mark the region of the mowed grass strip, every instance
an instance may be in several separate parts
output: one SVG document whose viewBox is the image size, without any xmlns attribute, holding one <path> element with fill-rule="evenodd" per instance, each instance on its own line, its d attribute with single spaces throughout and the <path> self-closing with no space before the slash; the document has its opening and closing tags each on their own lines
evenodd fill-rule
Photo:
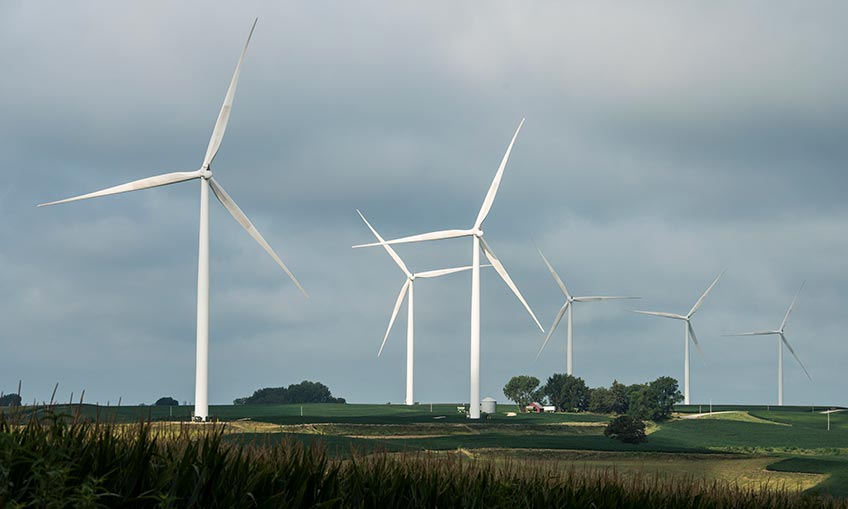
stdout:
<svg viewBox="0 0 848 509">
<path fill-rule="evenodd" d="M 474 457 L 491 461 L 526 462 L 531 465 L 542 464 L 552 471 L 566 472 L 574 470 L 582 472 L 611 471 L 624 478 L 655 476 L 668 479 L 718 481 L 746 489 L 803 491 L 811 489 L 828 478 L 829 471 L 806 471 L 794 468 L 790 465 L 784 469 L 769 470 L 769 465 L 775 463 L 775 458 L 732 454 L 706 454 L 576 451 L 485 449 L 473 451 Z"/>
<path fill-rule="evenodd" d="M 848 456 L 804 456 L 787 458 L 769 465 L 769 469 L 775 472 L 803 472 L 825 474 L 826 478 L 819 484 L 811 488 L 811 492 L 843 497 L 848 497 Z"/>
</svg>

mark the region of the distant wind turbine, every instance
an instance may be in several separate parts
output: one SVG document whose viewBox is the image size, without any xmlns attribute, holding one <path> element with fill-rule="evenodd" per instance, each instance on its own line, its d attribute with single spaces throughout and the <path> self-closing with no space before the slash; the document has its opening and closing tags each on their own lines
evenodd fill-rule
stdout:
<svg viewBox="0 0 848 509">
<path fill-rule="evenodd" d="M 200 222 L 198 264 L 196 374 L 195 410 L 194 414 L 195 420 L 204 421 L 208 419 L 208 349 L 209 309 L 209 205 L 208 192 L 211 186 L 213 194 L 242 227 L 246 230 L 286 273 L 305 296 L 309 297 L 298 281 L 226 191 L 212 176 L 211 165 L 220 147 L 229 118 L 240 72 L 240 68 L 257 21 L 255 20 L 241 54 L 218 117 L 205 155 L 201 167 L 196 171 L 170 173 L 138 180 L 91 193 L 38 205 L 46 206 L 168 185 L 190 180 L 198 179 L 200 183 Z"/>
<path fill-rule="evenodd" d="M 537 355 L 537 360 L 555 331 L 563 316 L 567 311 L 567 375 L 573 375 L 572 322 L 572 310 L 575 302 L 582 302 L 629 299 L 638 299 L 641 297 L 623 296 L 589 296 L 575 297 L 570 294 L 565 284 L 540 249 L 539 252 L 552 276 L 560 288 L 566 299 L 566 301 L 557 314 L 545 340 Z"/>
<path fill-rule="evenodd" d="M 790 352 L 796 359 L 809 379 L 812 380 L 811 376 L 789 343 L 784 332 L 785 327 L 799 295 L 804 286 L 803 282 L 791 303 L 778 330 L 770 331 L 759 331 L 735 334 L 730 334 L 724 335 L 725 337 L 732 336 L 747 336 L 774 335 L 778 336 L 777 347 L 778 345 L 778 405 L 783 406 L 783 358 L 782 349 L 784 344 Z"/>
<path fill-rule="evenodd" d="M 471 291 L 470 366 L 470 381 L 469 418 L 480 419 L 480 279 L 479 275 L 480 263 L 479 254 L 481 248 L 495 270 L 520 301 L 542 332 L 544 329 L 512 280 L 503 265 L 483 238 L 482 224 L 490 211 L 499 187 L 511 150 L 525 119 L 522 119 L 506 151 L 472 228 L 464 230 L 457 229 L 432 232 L 386 241 L 385 244 L 394 244 L 467 237 L 472 237 L 472 287 Z M 354 248 L 379 246 L 383 243 L 375 243 L 353 246 Z"/>
<path fill-rule="evenodd" d="M 416 273 L 412 273 L 394 249 L 390 247 L 357 208 L 357 212 L 374 235 L 406 276 L 406 280 L 402 286 L 394 307 L 386 332 L 378 353 L 379 358 L 386 344 L 389 335 L 405 296 L 408 295 L 407 342 L 407 350 L 406 397 L 405 401 L 406 405 L 414 405 L 413 389 L 414 381 L 414 283 L 417 278 L 433 278 L 464 271 L 471 270 L 471 266 L 435 270 Z"/>
<path fill-rule="evenodd" d="M 644 311 L 632 310 L 633 312 L 647 315 L 651 315 L 680 320 L 685 321 L 685 343 L 684 366 L 684 404 L 690 404 L 690 398 L 689 341 L 691 340 L 700 354 L 703 355 L 700 347 L 691 322 L 691 318 L 701 306 L 708 295 L 719 280 L 727 270 L 723 270 L 701 296 L 686 316 L 682 315 L 663 312 Z"/>
</svg>

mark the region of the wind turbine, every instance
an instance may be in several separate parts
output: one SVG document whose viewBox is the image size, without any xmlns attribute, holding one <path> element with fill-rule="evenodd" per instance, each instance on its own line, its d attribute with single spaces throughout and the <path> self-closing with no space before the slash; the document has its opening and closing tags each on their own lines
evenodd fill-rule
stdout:
<svg viewBox="0 0 848 509">
<path fill-rule="evenodd" d="M 230 114 L 242 63 L 257 20 L 255 19 L 243 49 L 212 133 L 201 167 L 195 171 L 170 173 L 146 178 L 94 192 L 66 199 L 45 203 L 38 206 L 46 206 L 168 185 L 190 180 L 198 179 L 200 183 L 200 221 L 198 261 L 196 359 L 195 420 L 204 421 L 208 419 L 208 341 L 209 319 L 209 204 L 208 193 L 210 188 L 217 199 L 236 220 L 246 230 L 286 273 L 302 293 L 307 297 L 305 290 L 231 197 L 212 176 L 211 165 L 220 147 Z"/>
<path fill-rule="evenodd" d="M 414 283 L 417 278 L 433 278 L 464 271 L 470 270 L 472 266 L 435 270 L 417 273 L 412 273 L 393 248 L 389 246 L 357 208 L 357 212 L 374 235 L 406 276 L 406 281 L 402 286 L 395 305 L 383 340 L 378 353 L 379 358 L 385 346 L 396 317 L 406 295 L 408 294 L 407 345 L 406 397 L 405 401 L 406 405 L 414 405 L 413 386 L 414 366 Z"/>
<path fill-rule="evenodd" d="M 790 352 L 796 359 L 810 380 L 812 380 L 811 376 L 803 364 L 786 338 L 784 330 L 789 317 L 793 309 L 799 295 L 804 286 L 803 282 L 791 303 L 778 330 L 770 331 L 759 331 L 735 334 L 729 334 L 723 336 L 749 336 L 772 335 L 778 336 L 777 347 L 778 345 L 778 405 L 783 406 L 783 359 L 782 348 L 784 344 Z"/>
<path fill-rule="evenodd" d="M 634 312 L 647 315 L 651 315 L 680 320 L 685 321 L 685 343 L 684 366 L 684 404 L 689 405 L 690 401 L 689 348 L 689 341 L 691 340 L 700 354 L 703 355 L 693 328 L 691 322 L 691 318 L 701 306 L 709 293 L 717 283 L 726 270 L 723 270 L 710 285 L 701 296 L 686 316 L 672 313 L 660 312 L 631 310 Z"/>
<path fill-rule="evenodd" d="M 495 270 L 520 301 L 543 333 L 544 329 L 512 280 L 503 265 L 483 238 L 482 225 L 491 208 L 498 190 L 508 159 L 517 136 L 524 122 L 522 119 L 505 153 L 495 176 L 485 197 L 475 222 L 471 228 L 463 230 L 459 229 L 432 232 L 386 241 L 385 244 L 394 244 L 465 237 L 472 237 L 472 268 L 470 350 L 470 381 L 469 418 L 480 419 L 480 271 L 480 260 L 479 256 L 481 248 Z M 382 242 L 353 246 L 354 248 L 380 246 Z"/>
<path fill-rule="evenodd" d="M 557 314 L 545 340 L 537 355 L 537 360 L 555 331 L 563 316 L 567 312 L 567 375 L 573 375 L 572 324 L 572 310 L 575 302 L 585 302 L 611 300 L 634 299 L 638 299 L 641 297 L 621 296 L 589 296 L 575 297 L 570 294 L 565 284 L 549 262 L 540 249 L 539 252 L 552 276 L 559 286 L 566 299 L 566 301 Z"/>
</svg>

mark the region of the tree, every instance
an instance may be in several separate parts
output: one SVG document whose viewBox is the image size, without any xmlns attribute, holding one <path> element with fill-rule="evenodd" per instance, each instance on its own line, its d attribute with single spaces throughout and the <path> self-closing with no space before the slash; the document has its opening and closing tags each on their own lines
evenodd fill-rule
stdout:
<svg viewBox="0 0 848 509">
<path fill-rule="evenodd" d="M 549 399 L 550 403 L 554 405 L 561 411 L 583 411 L 587 409 L 589 404 L 589 390 L 584 381 L 580 378 L 565 374 L 555 374 L 548 378 L 547 382 L 543 389 L 544 395 Z"/>
<path fill-rule="evenodd" d="M 590 396 L 589 411 L 597 413 L 614 413 L 615 402 L 614 395 L 610 389 L 600 387 L 590 390 Z"/>
<path fill-rule="evenodd" d="M 622 415 L 610 421 L 604 431 L 604 435 L 623 442 L 636 444 L 647 440 L 645 432 L 645 424 L 640 420 L 628 415 Z"/>
<path fill-rule="evenodd" d="M 0 406 L 20 406 L 22 402 L 20 395 L 16 393 L 12 393 L 4 395 L 0 398 Z"/>
<path fill-rule="evenodd" d="M 254 392 L 251 397 L 238 398 L 232 402 L 236 405 L 253 404 L 287 404 L 310 403 L 345 403 L 346 399 L 333 397 L 328 387 L 319 382 L 313 382 L 304 380 L 299 384 L 292 384 L 287 387 L 267 388 L 260 389 Z"/>
<path fill-rule="evenodd" d="M 628 387 L 627 391 L 629 406 L 626 414 L 640 420 L 648 420 L 653 419 L 654 411 L 654 405 L 652 399 L 650 388 L 647 384 L 635 384 Z"/>
<path fill-rule="evenodd" d="M 610 388 L 613 400 L 614 401 L 612 411 L 613 412 L 621 415 L 627 413 L 629 405 L 627 386 L 618 382 L 617 380 L 614 380 Z"/>
<path fill-rule="evenodd" d="M 171 397 L 161 397 L 163 398 L 160 398 L 155 402 L 155 406 L 178 406 L 179 404 L 178 400 L 175 399 Z"/>
<path fill-rule="evenodd" d="M 541 395 L 537 389 L 540 383 L 539 379 L 535 377 L 526 375 L 513 376 L 504 387 L 503 392 L 506 397 L 517 404 L 519 412 L 523 411 L 525 406 L 539 399 Z"/>
<path fill-rule="evenodd" d="M 650 383 L 628 387 L 628 393 L 629 405 L 628 414 L 637 418 L 657 421 L 668 419 L 671 415 L 675 403 L 683 400 L 676 379 L 669 377 L 661 377 Z"/>
<path fill-rule="evenodd" d="M 679 392 L 679 386 L 677 380 L 671 377 L 661 377 L 650 383 L 651 395 L 654 401 L 654 411 L 653 420 L 664 420 L 670 418 L 672 413 L 674 405 L 684 399 L 683 395 Z"/>
</svg>

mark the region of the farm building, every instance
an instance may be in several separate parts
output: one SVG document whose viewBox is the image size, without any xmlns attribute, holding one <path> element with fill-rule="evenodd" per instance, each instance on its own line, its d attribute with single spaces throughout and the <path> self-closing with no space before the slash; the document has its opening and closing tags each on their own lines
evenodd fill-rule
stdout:
<svg viewBox="0 0 848 509">
<path fill-rule="evenodd" d="M 553 405 L 543 405 L 537 402 L 533 402 L 525 407 L 525 410 L 529 412 L 541 413 L 545 412 L 546 413 L 552 413 L 556 411 L 556 407 Z"/>
</svg>

